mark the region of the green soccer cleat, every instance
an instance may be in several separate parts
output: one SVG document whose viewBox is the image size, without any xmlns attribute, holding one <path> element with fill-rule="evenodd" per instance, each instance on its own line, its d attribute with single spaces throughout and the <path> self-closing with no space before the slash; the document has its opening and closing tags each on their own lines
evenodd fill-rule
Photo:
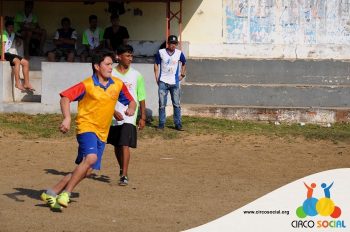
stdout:
<svg viewBox="0 0 350 232">
<path fill-rule="evenodd" d="M 64 207 L 68 207 L 68 203 L 70 202 L 70 198 L 68 192 L 62 192 L 62 193 L 58 195 L 57 200 L 57 201 L 60 205 Z"/>
<path fill-rule="evenodd" d="M 48 203 L 47 199 L 49 195 L 48 195 L 44 192 L 43 192 L 40 197 L 42 201 L 45 201 L 43 202 Z"/>
<path fill-rule="evenodd" d="M 61 207 L 57 202 L 57 198 L 46 194 L 46 202 L 50 207 L 52 209 L 62 209 L 62 205 Z"/>
</svg>

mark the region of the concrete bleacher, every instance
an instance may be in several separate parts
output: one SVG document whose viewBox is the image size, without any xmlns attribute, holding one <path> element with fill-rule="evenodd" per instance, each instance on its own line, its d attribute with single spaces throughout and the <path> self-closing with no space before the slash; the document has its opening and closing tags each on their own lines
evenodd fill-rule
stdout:
<svg viewBox="0 0 350 232">
<path fill-rule="evenodd" d="M 187 77 L 182 83 L 182 107 L 184 115 L 204 116 L 226 118 L 240 120 L 248 120 L 276 122 L 306 122 L 323 124 L 350 121 L 350 62 L 338 60 L 322 60 L 318 61 L 308 60 L 275 60 L 189 59 L 187 63 Z M 30 79 L 33 87 L 37 90 L 33 93 L 29 92 L 22 92 L 14 88 L 14 84 L 11 78 L 11 70 L 8 62 L 0 62 L 0 112 L 49 113 L 60 113 L 59 102 L 59 92 L 80 81 L 91 74 L 91 63 L 46 62 L 46 57 L 30 57 Z M 157 86 L 154 80 L 153 67 L 153 55 L 156 51 L 160 41 L 152 43 L 139 41 L 134 44 L 138 51 L 144 49 L 145 52 L 136 52 L 133 66 L 143 74 L 146 82 L 148 116 L 158 116 L 158 105 Z M 172 115 L 172 107 L 167 107 L 167 115 Z M 76 107 L 72 105 L 71 110 L 75 113 Z M 168 105 L 171 106 L 170 96 Z"/>
<path fill-rule="evenodd" d="M 244 120 L 256 120 L 278 122 L 294 122 L 331 123 L 350 120 L 350 62 L 325 60 L 321 61 L 303 60 L 294 61 L 284 60 L 234 60 L 190 59 L 188 63 L 188 74 L 185 82 L 182 86 L 182 101 L 184 114 L 191 115 L 217 117 Z"/>
<path fill-rule="evenodd" d="M 31 67 L 35 69 L 30 71 L 30 80 L 36 91 L 32 92 L 28 91 L 21 91 L 14 88 L 13 77 L 11 79 L 11 69 L 8 61 L 0 61 L 0 112 L 19 112 L 32 114 L 45 113 L 60 113 L 59 97 L 59 93 L 69 87 L 81 81 L 92 74 L 91 63 L 81 63 L 77 62 L 73 63 L 61 62 L 46 62 L 44 57 L 31 57 L 30 61 Z M 148 116 L 158 116 L 158 102 L 157 85 L 154 80 L 153 67 L 153 63 L 147 63 L 148 58 L 146 56 L 146 63 L 136 63 L 132 66 L 143 74 L 145 81 L 147 96 L 146 104 Z M 72 112 L 76 112 L 76 103 L 73 103 L 71 107 Z M 168 116 L 173 113 L 168 109 Z M 141 56 L 138 61 L 142 62 L 143 58 Z"/>
</svg>

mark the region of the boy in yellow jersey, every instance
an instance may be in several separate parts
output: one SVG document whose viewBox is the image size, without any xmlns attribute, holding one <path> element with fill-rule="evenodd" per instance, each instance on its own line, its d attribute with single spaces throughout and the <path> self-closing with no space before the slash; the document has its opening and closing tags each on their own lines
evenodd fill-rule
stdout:
<svg viewBox="0 0 350 232">
<path fill-rule="evenodd" d="M 113 60 L 113 54 L 105 53 L 107 54 L 95 54 L 92 58 L 93 75 L 74 86 L 60 93 L 61 98 L 60 103 L 64 119 L 59 128 L 63 134 L 69 131 L 71 122 L 70 109 L 70 102 L 74 101 L 78 101 L 78 111 L 76 119 L 77 140 L 79 144 L 78 155 L 75 161 L 78 165 L 73 172 L 67 175 L 56 184 L 41 195 L 42 200 L 49 204 L 51 208 L 60 208 L 60 206 L 67 207 L 70 200 L 70 195 L 76 185 L 82 180 L 90 174 L 93 169 L 100 170 L 101 160 L 108 134 L 110 124 L 115 113 L 114 109 L 117 101 L 129 106 L 125 111 L 125 115 L 134 115 L 136 104 L 123 82 L 117 78 L 111 77 Z"/>
</svg>

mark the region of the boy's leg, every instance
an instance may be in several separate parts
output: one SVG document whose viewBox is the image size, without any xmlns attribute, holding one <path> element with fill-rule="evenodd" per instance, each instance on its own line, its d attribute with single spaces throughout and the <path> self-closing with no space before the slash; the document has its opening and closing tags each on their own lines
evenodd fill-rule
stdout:
<svg viewBox="0 0 350 232">
<path fill-rule="evenodd" d="M 122 154 L 122 174 L 119 181 L 119 185 L 122 186 L 127 186 L 128 184 L 128 168 L 130 157 L 130 151 L 128 146 L 121 146 Z"/>
<path fill-rule="evenodd" d="M 39 29 L 41 33 L 39 34 L 40 40 L 40 55 L 44 55 L 44 48 L 47 35 L 47 33 L 45 29 Z"/>
<path fill-rule="evenodd" d="M 67 56 L 66 60 L 67 58 L 67 62 L 74 62 L 75 55 L 74 52 L 70 51 L 69 53 L 68 51 L 66 58 Z"/>
<path fill-rule="evenodd" d="M 50 195 L 54 197 L 55 197 L 63 191 L 67 185 L 72 176 L 72 173 L 69 173 L 60 180 L 52 189 L 48 189 L 45 193 L 46 195 Z M 90 176 L 93 170 L 91 167 L 87 172 L 86 177 Z M 42 195 L 42 199 L 45 201 L 47 201 L 48 200 L 44 199 L 46 197 Z"/>
<path fill-rule="evenodd" d="M 56 195 L 62 192 L 65 188 L 70 180 L 72 176 L 72 173 L 69 173 L 69 174 L 63 177 L 52 189 L 52 190 Z"/>
<path fill-rule="evenodd" d="M 24 83 L 23 87 L 26 89 L 31 90 L 29 91 L 34 91 L 34 89 L 30 83 L 29 80 L 29 63 L 26 59 L 22 59 L 20 62 L 20 63 L 22 66 L 22 71 L 24 79 Z"/>
<path fill-rule="evenodd" d="M 23 30 L 21 34 L 23 39 L 23 43 L 24 55 L 25 58 L 29 59 L 29 53 L 30 41 L 32 37 L 32 31 L 28 30 Z"/>
<path fill-rule="evenodd" d="M 86 157 L 75 169 L 72 174 L 71 178 L 67 184 L 66 188 L 64 189 L 68 192 L 72 192 L 75 186 L 83 179 L 84 179 L 91 167 L 97 160 L 97 154 L 90 154 L 86 156 Z"/>
<path fill-rule="evenodd" d="M 62 193 L 61 192 L 57 198 L 57 202 L 62 206 L 67 207 L 69 202 L 70 202 L 70 195 L 76 185 L 78 185 L 87 175 L 91 174 L 92 166 L 97 160 L 97 154 L 88 154 L 82 162 L 77 166 L 73 172 L 71 177 L 66 186 L 64 191 Z"/>
<path fill-rule="evenodd" d="M 119 166 L 120 174 L 119 172 L 120 178 L 123 174 L 123 151 L 122 146 L 114 146 L 115 155 L 117 159 Z"/>
<path fill-rule="evenodd" d="M 120 179 L 119 185 L 123 186 L 128 185 L 128 168 L 130 160 L 130 147 L 135 148 L 136 148 L 137 144 L 137 133 L 136 126 L 132 124 L 128 123 L 124 123 L 121 127 L 120 134 L 120 138 L 118 143 L 118 147 L 121 152 L 122 156 L 122 169 L 123 169 L 121 178 Z"/>
<path fill-rule="evenodd" d="M 182 130 L 181 114 L 180 99 L 180 88 L 176 86 L 174 86 L 170 88 L 170 92 L 173 108 L 173 113 L 174 111 L 173 118 L 176 130 Z"/>
<path fill-rule="evenodd" d="M 14 64 L 13 69 L 15 81 L 15 87 L 21 90 L 25 90 L 25 89 L 22 84 L 20 80 L 20 60 L 18 58 L 14 58 L 12 62 Z"/>
<path fill-rule="evenodd" d="M 48 52 L 48 57 L 47 57 L 49 62 L 55 62 L 56 60 L 56 55 L 55 51 L 50 51 L 52 52 Z"/>
<path fill-rule="evenodd" d="M 165 83 L 160 81 L 158 87 L 159 106 L 159 123 L 158 127 L 159 129 L 163 129 L 165 125 L 166 119 L 166 113 L 165 109 L 167 104 L 167 101 L 168 89 Z"/>
<path fill-rule="evenodd" d="M 123 171 L 122 176 L 128 176 L 128 167 L 130 159 L 130 151 L 129 146 L 122 146 L 122 169 Z"/>
</svg>

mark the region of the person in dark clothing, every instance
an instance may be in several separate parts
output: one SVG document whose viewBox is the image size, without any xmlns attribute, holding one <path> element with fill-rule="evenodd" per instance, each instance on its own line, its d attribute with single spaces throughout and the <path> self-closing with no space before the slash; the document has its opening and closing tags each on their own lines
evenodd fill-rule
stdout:
<svg viewBox="0 0 350 232">
<path fill-rule="evenodd" d="M 120 45 L 125 45 L 128 43 L 129 35 L 127 28 L 123 26 L 119 25 L 119 16 L 115 14 L 112 14 L 110 18 L 112 26 L 106 28 L 104 34 L 104 38 L 106 42 L 106 47 L 112 51 L 115 52 Z"/>
<path fill-rule="evenodd" d="M 69 18 L 65 17 L 61 21 L 62 28 L 58 29 L 57 30 L 55 34 L 54 40 L 55 46 L 56 44 L 56 49 L 48 53 L 48 61 L 55 61 L 60 60 L 61 57 L 64 56 L 68 62 L 74 62 L 74 61 L 76 50 L 77 33 L 75 29 L 71 28 L 71 22 Z"/>
</svg>

